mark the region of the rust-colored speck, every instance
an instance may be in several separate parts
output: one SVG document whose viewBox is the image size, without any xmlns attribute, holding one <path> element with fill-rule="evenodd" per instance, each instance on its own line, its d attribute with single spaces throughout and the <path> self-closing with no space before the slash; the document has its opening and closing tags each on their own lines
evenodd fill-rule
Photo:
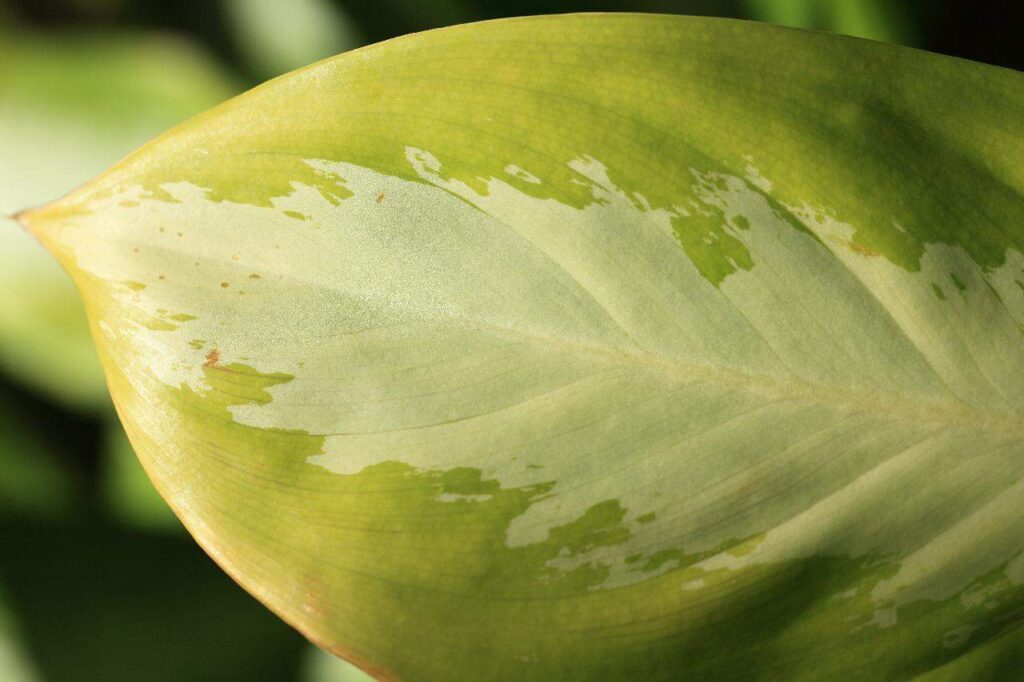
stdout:
<svg viewBox="0 0 1024 682">
<path fill-rule="evenodd" d="M 855 252 L 864 255 L 872 257 L 880 256 L 881 254 L 853 241 L 848 241 L 847 244 L 850 249 Z"/>
<path fill-rule="evenodd" d="M 206 356 L 206 361 L 204 364 L 205 367 L 213 367 L 219 362 L 220 358 L 220 353 L 218 349 L 214 347 Z"/>
<path fill-rule="evenodd" d="M 229 283 L 227 282 L 221 282 L 220 286 L 223 288 L 227 288 L 229 287 Z"/>
<path fill-rule="evenodd" d="M 250 274 L 249 277 L 251 279 L 260 279 L 260 275 L 256 273 L 252 273 L 254 274 Z"/>
<path fill-rule="evenodd" d="M 378 204 L 382 202 L 385 196 L 384 192 L 380 192 L 376 198 L 376 203 L 378 203 Z"/>
</svg>

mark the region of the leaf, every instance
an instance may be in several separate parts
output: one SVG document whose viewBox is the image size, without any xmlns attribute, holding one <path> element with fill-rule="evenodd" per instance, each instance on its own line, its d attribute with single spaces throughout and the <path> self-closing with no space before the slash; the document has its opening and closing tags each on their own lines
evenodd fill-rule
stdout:
<svg viewBox="0 0 1024 682">
<path fill-rule="evenodd" d="M 208 57 L 188 43 L 152 34 L 114 35 L 86 33 L 39 35 L 5 35 L 0 44 L 0 204 L 0 214 L 54 199 L 70 190 L 161 131 L 230 96 L 235 88 Z M 66 275 L 15 222 L 0 218 L 0 311 L 0 365 L 6 371 L 72 404 L 93 406 L 107 403 L 105 386 L 78 297 Z"/>
<path fill-rule="evenodd" d="M 274 0 L 226 0 L 225 7 L 235 37 L 248 65 L 264 77 L 277 76 L 284 72 L 359 46 L 363 43 L 356 26 L 340 6 L 333 5 L 329 0 L 293 0 L 285 4 Z"/>
<path fill-rule="evenodd" d="M 0 217 L 0 289 L 5 295 L 0 298 L 0 364 L 5 372 L 25 383 L 39 387 L 48 394 L 77 406 L 96 406 L 106 400 L 106 388 L 82 308 L 72 284 L 60 267 L 13 221 Z"/>
<path fill-rule="evenodd" d="M 6 682 L 37 682 L 39 678 L 30 662 L 22 644 L 20 634 L 11 616 L 7 611 L 5 600 L 0 602 L 0 674 Z"/>
<path fill-rule="evenodd" d="M 746 0 L 750 17 L 792 27 L 820 29 L 848 35 L 907 45 L 916 43 L 913 28 L 905 15 L 904 8 L 898 4 L 879 0 Z"/>
<path fill-rule="evenodd" d="M 372 682 L 373 678 L 358 668 L 347 662 L 319 649 L 311 647 L 307 657 L 303 682 Z"/>
<path fill-rule="evenodd" d="M 385 679 L 903 679 L 939 668 L 984 647 L 1012 646 L 1024 617 L 1024 227 L 1024 78 L 1017 73 L 898 47 L 736 21 L 633 15 L 580 15 L 493 22 L 427 32 L 360 50 L 271 82 L 175 130 L 68 197 L 21 217 L 71 271 L 84 296 L 117 408 L 142 462 L 193 535 L 233 577 L 311 639 Z"/>
</svg>

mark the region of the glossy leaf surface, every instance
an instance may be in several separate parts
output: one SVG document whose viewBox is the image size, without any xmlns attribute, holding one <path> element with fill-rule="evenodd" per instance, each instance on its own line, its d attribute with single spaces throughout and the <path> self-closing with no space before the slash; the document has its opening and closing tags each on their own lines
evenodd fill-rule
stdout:
<svg viewBox="0 0 1024 682">
<path fill-rule="evenodd" d="M 733 21 L 594 15 L 492 22 L 420 34 L 357 51 L 276 80 L 169 133 L 68 198 L 22 217 L 72 272 L 85 300 L 118 409 L 139 456 L 187 527 L 228 573 L 314 640 L 388 679 L 892 679 L 1004 662 L 1016 650 L 1024 608 L 1024 200 L 1024 78 L 1013 72 L 881 44 Z"/>
</svg>

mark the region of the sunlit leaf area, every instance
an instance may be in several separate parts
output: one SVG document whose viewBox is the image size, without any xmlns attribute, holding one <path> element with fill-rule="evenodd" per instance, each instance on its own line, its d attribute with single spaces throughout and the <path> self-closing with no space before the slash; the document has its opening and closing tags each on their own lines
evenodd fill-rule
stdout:
<svg viewBox="0 0 1024 682">
<path fill-rule="evenodd" d="M 1024 255 L 1024 77 L 1023 8 L 958 0 L 523 0 L 0 0 L 0 682 L 213 681 L 350 682 L 377 679 L 1024 680 Z M 284 74 L 350 50 L 429 29 L 514 16 L 581 12 L 650 13 L 747 20 L 768 25 L 634 16 L 497 23 L 405 38 L 288 77 Z"/>
</svg>

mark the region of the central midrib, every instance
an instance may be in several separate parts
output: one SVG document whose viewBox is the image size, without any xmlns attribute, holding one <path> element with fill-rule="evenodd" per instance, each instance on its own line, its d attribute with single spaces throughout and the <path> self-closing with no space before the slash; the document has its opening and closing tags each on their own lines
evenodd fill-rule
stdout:
<svg viewBox="0 0 1024 682">
<path fill-rule="evenodd" d="M 666 355 L 644 349 L 629 349 L 583 342 L 577 339 L 563 338 L 434 311 L 440 317 L 466 325 L 488 330 L 548 347 L 579 353 L 583 353 L 607 363 L 639 366 L 660 371 L 685 383 L 706 383 L 741 389 L 767 398 L 827 406 L 842 411 L 872 415 L 883 419 L 935 424 L 950 428 L 961 428 L 995 433 L 1016 438 L 1024 438 L 1024 417 L 1007 413 L 987 412 L 963 402 L 917 402 L 897 393 L 857 390 L 824 385 L 801 378 L 752 374 L 728 367 L 684 362 Z"/>
</svg>

